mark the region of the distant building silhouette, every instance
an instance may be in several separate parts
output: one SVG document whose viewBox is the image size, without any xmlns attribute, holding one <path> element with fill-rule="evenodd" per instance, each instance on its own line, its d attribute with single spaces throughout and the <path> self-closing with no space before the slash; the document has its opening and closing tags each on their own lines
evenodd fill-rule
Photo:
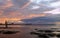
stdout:
<svg viewBox="0 0 60 38">
<path fill-rule="evenodd" d="M 8 23 L 9 22 L 5 21 L 5 28 L 8 28 Z"/>
</svg>

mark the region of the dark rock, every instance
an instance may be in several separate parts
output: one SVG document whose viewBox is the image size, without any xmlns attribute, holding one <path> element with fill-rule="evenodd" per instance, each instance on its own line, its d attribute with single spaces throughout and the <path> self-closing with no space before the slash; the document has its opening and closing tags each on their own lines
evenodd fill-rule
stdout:
<svg viewBox="0 0 60 38">
<path fill-rule="evenodd" d="M 34 32 L 30 32 L 30 34 L 39 35 L 39 33 Z"/>
<path fill-rule="evenodd" d="M 60 37 L 60 34 L 57 34 L 57 37 Z"/>
</svg>

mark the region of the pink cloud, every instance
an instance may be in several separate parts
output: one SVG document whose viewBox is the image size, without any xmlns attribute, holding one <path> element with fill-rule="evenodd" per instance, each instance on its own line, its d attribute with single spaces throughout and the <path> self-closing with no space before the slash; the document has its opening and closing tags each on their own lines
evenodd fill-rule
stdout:
<svg viewBox="0 0 60 38">
<path fill-rule="evenodd" d="M 47 11 L 43 13 L 46 13 L 56 14 L 60 14 L 60 8 L 58 8 L 51 11 Z"/>
</svg>

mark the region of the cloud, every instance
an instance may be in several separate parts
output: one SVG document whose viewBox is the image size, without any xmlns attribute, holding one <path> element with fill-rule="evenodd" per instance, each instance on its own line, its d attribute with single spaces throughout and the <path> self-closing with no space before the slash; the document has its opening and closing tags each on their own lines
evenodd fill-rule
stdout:
<svg viewBox="0 0 60 38">
<path fill-rule="evenodd" d="M 33 7 L 30 9 L 34 10 L 32 9 L 36 10 L 40 8 L 39 6 L 32 6 Z"/>
<path fill-rule="evenodd" d="M 28 19 L 36 17 L 43 17 L 47 15 L 45 14 L 41 13 L 43 14 L 33 14 L 25 15 L 25 18 L 23 15 L 23 19 Z"/>
<path fill-rule="evenodd" d="M 3 11 L 0 10 L 0 16 L 3 15 Z"/>
<path fill-rule="evenodd" d="M 0 18 L 0 23 L 5 23 L 5 21 L 9 21 L 7 22 L 12 21 L 17 21 L 21 19 L 17 18 L 9 18 L 3 17 L 5 18 Z"/>
<path fill-rule="evenodd" d="M 44 17 L 38 17 L 27 19 L 25 19 L 21 20 L 25 23 L 36 24 L 53 24 L 58 21 L 54 18 L 51 18 L 46 16 Z"/>
<path fill-rule="evenodd" d="M 15 7 L 16 5 L 17 7 L 21 8 L 25 7 L 26 4 L 26 6 L 30 3 L 29 2 L 28 0 L 12 0 L 12 1 Z"/>
<path fill-rule="evenodd" d="M 28 16 L 32 18 L 35 17 L 42 17 L 47 15 L 45 14 L 31 14 Z"/>
<path fill-rule="evenodd" d="M 14 6 L 12 2 L 10 1 L 8 1 L 5 6 L 7 8 L 13 6 Z"/>
<path fill-rule="evenodd" d="M 42 0 L 30 0 L 30 2 L 39 4 Z"/>
<path fill-rule="evenodd" d="M 58 8 L 51 11 L 47 11 L 43 13 L 46 13 L 56 14 L 60 14 L 60 8 Z"/>
<path fill-rule="evenodd" d="M 0 0 L 1 1 L 0 4 L 0 9 L 6 10 L 6 8 L 8 8 L 12 6 L 13 6 L 13 5 L 12 1 L 2 0 Z"/>
<path fill-rule="evenodd" d="M 23 5 L 21 9 L 23 9 L 27 7 L 31 2 L 30 1 L 28 2 L 24 5 Z"/>
<path fill-rule="evenodd" d="M 59 8 L 60 6 L 60 1 L 56 1 L 58 2 L 54 2 L 49 5 L 54 8 Z"/>
<path fill-rule="evenodd" d="M 60 0 L 0 0 L 0 18 L 3 18 L 1 17 L 6 18 L 17 18 L 21 20 L 22 19 L 27 18 L 25 19 L 30 18 L 38 17 L 45 16 L 45 12 L 46 12 L 50 13 L 48 12 L 52 11 L 55 12 L 59 10 L 53 11 L 54 10 L 58 8 L 60 8 L 60 5 L 57 3 L 60 3 Z M 54 5 L 55 4 L 57 5 Z M 51 12 L 51 13 L 52 13 L 53 12 Z"/>
</svg>

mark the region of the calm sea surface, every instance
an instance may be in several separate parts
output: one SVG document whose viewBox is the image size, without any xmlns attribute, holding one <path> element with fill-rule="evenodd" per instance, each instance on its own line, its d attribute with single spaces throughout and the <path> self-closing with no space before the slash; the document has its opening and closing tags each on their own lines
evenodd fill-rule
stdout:
<svg viewBox="0 0 60 38">
<path fill-rule="evenodd" d="M 8 25 L 8 27 L 26 27 L 37 28 L 52 28 L 57 27 L 55 28 L 60 28 L 60 25 Z M 5 27 L 5 25 L 0 25 L 0 27 Z"/>
<path fill-rule="evenodd" d="M 17 27 L 19 28 L 15 28 L 15 30 L 19 30 L 21 32 L 15 35 L 0 35 L 0 38 L 2 37 L 3 38 L 7 38 L 8 37 L 9 38 L 40 38 L 38 36 L 34 35 L 30 35 L 30 32 L 35 31 L 33 30 L 37 28 L 38 29 L 45 29 L 56 28 L 60 28 L 60 25 L 8 25 L 8 27 Z M 5 27 L 5 25 L 0 25 L 0 27 Z M 49 37 L 52 38 L 58 38 L 56 37 Z M 9 29 L 8 28 L 8 30 L 9 30 Z M 14 36 L 15 37 L 13 37 L 13 36 Z M 14 30 L 14 29 L 13 29 L 13 30 Z M 6 37 L 6 36 L 7 36 L 7 37 Z"/>
</svg>

